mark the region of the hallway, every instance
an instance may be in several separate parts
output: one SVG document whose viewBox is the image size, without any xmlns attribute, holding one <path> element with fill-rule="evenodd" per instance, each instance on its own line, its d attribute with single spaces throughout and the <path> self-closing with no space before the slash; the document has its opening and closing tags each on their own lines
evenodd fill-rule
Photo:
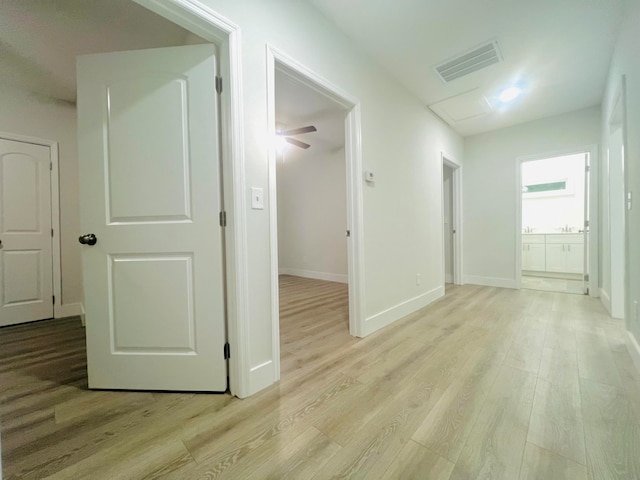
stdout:
<svg viewBox="0 0 640 480">
<path fill-rule="evenodd" d="M 83 329 L 77 319 L 30 324 L 0 329 L 0 416 L 5 480 L 55 478 L 165 478 L 184 479 L 217 478 L 304 478 L 465 479 L 638 479 L 640 473 L 640 379 L 625 348 L 623 324 L 608 317 L 598 300 L 584 296 L 473 286 L 448 286 L 446 297 L 365 339 L 354 339 L 346 334 L 346 285 L 288 277 L 282 289 L 282 381 L 247 400 L 209 394 L 86 391 Z"/>
</svg>

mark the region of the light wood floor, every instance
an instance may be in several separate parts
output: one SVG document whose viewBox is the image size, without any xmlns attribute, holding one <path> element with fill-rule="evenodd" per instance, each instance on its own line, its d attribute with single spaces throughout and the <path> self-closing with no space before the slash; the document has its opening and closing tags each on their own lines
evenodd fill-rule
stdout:
<svg viewBox="0 0 640 480">
<path fill-rule="evenodd" d="M 151 478 L 190 479 L 305 479 L 309 478 L 547 480 L 640 479 L 640 380 L 626 351 L 622 325 L 607 316 L 598 301 L 585 296 L 472 286 L 450 287 L 442 300 L 363 340 L 351 338 L 347 332 L 347 294 L 345 285 L 282 277 L 282 381 L 249 399 L 239 400 L 227 395 L 86 391 L 84 332 L 77 318 L 0 329 L 0 411 L 4 479 L 128 479 Z"/>
<path fill-rule="evenodd" d="M 562 293 L 576 294 L 581 295 L 585 294 L 585 289 L 584 282 L 581 280 L 558 278 L 554 278 L 539 276 L 522 275 L 521 280 L 521 288 Z"/>
</svg>

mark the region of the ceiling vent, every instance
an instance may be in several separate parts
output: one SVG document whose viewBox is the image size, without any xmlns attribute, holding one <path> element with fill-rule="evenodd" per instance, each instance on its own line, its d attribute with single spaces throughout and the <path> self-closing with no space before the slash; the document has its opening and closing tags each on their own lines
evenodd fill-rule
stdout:
<svg viewBox="0 0 640 480">
<path fill-rule="evenodd" d="M 446 84 L 454 80 L 492 65 L 501 62 L 502 58 L 497 41 L 494 40 L 435 67 L 436 72 Z"/>
</svg>

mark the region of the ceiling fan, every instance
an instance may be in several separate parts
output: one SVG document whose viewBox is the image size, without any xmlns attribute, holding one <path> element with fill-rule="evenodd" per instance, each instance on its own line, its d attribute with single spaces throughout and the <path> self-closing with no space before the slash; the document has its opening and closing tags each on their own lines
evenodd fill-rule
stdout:
<svg viewBox="0 0 640 480">
<path fill-rule="evenodd" d="M 316 132 L 317 128 L 312 125 L 303 127 L 287 130 L 277 132 L 277 136 L 281 137 L 288 143 L 303 149 L 308 149 L 311 145 L 291 137 L 293 136 L 307 133 Z"/>
</svg>

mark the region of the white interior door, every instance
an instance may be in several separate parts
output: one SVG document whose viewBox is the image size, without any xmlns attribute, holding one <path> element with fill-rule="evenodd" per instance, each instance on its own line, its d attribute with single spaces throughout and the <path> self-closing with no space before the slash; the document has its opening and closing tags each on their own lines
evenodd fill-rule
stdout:
<svg viewBox="0 0 640 480">
<path fill-rule="evenodd" d="M 81 192 L 81 223 L 84 235 L 93 234 L 98 242 L 83 245 L 83 259 L 89 386 L 93 388 L 211 391 L 226 391 L 227 371 L 224 349 L 226 338 L 224 312 L 222 230 L 218 221 L 221 204 L 221 182 L 219 170 L 215 48 L 212 44 L 82 56 L 78 58 L 78 119 Z"/>
<path fill-rule="evenodd" d="M 50 152 L 48 147 L 4 139 L 0 139 L 0 306 L 0 326 L 44 319 L 53 317 L 53 287 L 50 164 Z"/>
</svg>

